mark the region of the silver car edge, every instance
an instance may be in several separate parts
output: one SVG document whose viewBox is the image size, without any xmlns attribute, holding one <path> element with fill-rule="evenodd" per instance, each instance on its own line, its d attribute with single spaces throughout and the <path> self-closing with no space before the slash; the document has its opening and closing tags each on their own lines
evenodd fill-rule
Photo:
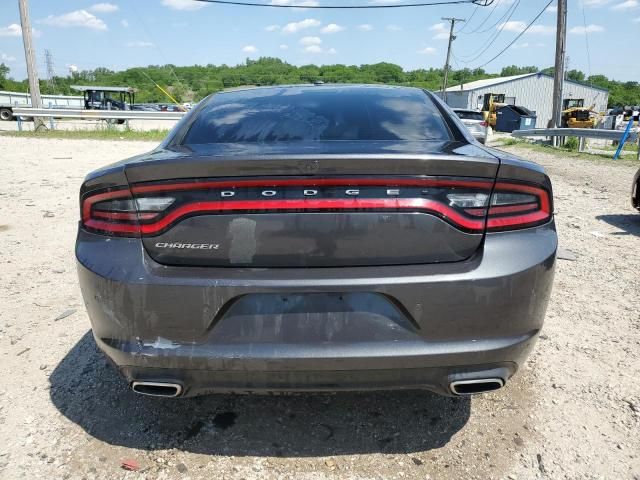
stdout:
<svg viewBox="0 0 640 480">
<path fill-rule="evenodd" d="M 553 280 L 557 244 L 551 182 L 540 166 L 479 144 L 452 111 L 432 93 L 416 88 L 363 85 L 300 85 L 243 89 L 212 95 L 193 108 L 154 151 L 91 172 L 80 186 L 80 219 L 76 247 L 79 280 L 96 343 L 137 393 L 167 397 L 182 397 L 213 393 L 286 392 L 399 389 L 425 389 L 444 395 L 471 395 L 501 388 L 522 367 L 542 328 Z"/>
<path fill-rule="evenodd" d="M 483 144 L 486 143 L 488 135 L 488 124 L 484 117 L 483 112 L 476 110 L 454 108 L 453 110 L 470 132 L 476 140 Z"/>
</svg>

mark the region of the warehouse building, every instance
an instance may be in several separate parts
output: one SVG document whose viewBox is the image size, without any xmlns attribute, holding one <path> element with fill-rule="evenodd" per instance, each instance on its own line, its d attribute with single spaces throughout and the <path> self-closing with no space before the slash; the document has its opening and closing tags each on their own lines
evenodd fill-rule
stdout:
<svg viewBox="0 0 640 480">
<path fill-rule="evenodd" d="M 524 107 L 535 112 L 537 116 L 536 128 L 545 128 L 552 117 L 552 108 L 553 76 L 539 72 L 520 75 L 481 80 L 448 88 L 446 99 L 447 104 L 453 108 L 461 108 L 482 110 L 483 103 L 485 94 L 506 94 L 505 103 Z M 608 103 L 608 90 L 572 81 L 565 80 L 563 96 L 565 101 L 569 99 L 583 99 L 585 107 L 590 107 L 595 105 L 594 110 L 598 112 L 606 111 Z M 442 92 L 437 93 L 441 96 Z"/>
</svg>

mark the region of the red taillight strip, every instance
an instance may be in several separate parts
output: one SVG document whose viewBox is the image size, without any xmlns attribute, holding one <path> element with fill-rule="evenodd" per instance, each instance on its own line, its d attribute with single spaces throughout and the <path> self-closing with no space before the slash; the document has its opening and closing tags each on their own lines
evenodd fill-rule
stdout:
<svg viewBox="0 0 640 480">
<path fill-rule="evenodd" d="M 147 220 L 151 220 L 155 218 L 160 214 L 156 213 L 148 213 L 144 212 L 140 213 L 113 212 L 109 212 L 97 210 L 93 210 L 93 218 L 100 218 L 110 220 L 125 220 L 130 221 Z"/>
<path fill-rule="evenodd" d="M 91 220 L 91 210 L 93 205 L 101 201 L 110 200 L 121 198 L 131 198 L 130 192 L 128 188 L 120 189 L 105 192 L 98 194 L 90 195 L 84 198 L 82 202 L 82 219 L 85 224 Z"/>
<path fill-rule="evenodd" d="M 546 190 L 542 188 L 524 184 L 516 183 L 497 182 L 495 186 L 495 191 L 498 192 L 508 191 L 521 192 L 532 194 L 538 197 L 540 201 L 540 207 L 542 211 L 550 215 L 551 215 L 551 202 L 549 194 Z"/>
<path fill-rule="evenodd" d="M 498 217 L 491 217 L 491 209 L 487 221 L 487 230 L 492 231 L 503 230 L 512 227 L 521 228 L 525 228 L 529 226 L 542 223 L 549 220 L 552 214 L 551 207 L 551 201 L 549 193 L 543 188 L 517 183 L 497 182 L 494 191 L 501 192 L 505 191 L 522 192 L 534 195 L 538 198 L 540 203 L 539 210 L 529 213 L 525 213 L 521 215 L 517 215 Z"/>
<path fill-rule="evenodd" d="M 500 206 L 494 206 L 489 209 L 489 214 L 494 215 L 514 213 L 523 212 L 538 209 L 538 203 L 526 203 L 528 204 L 523 204 Z M 484 217 L 487 213 L 485 208 L 477 208 L 475 209 L 465 209 L 466 213 L 473 216 Z"/>
<path fill-rule="evenodd" d="M 487 230 L 498 230 L 513 227 L 523 228 L 549 220 L 550 216 L 548 213 L 539 210 L 531 213 L 521 215 L 491 218 L 487 219 Z"/>
<path fill-rule="evenodd" d="M 338 199 L 323 198 L 215 201 L 204 201 L 187 203 L 167 212 L 164 217 L 158 218 L 162 213 L 143 212 L 139 214 L 120 212 L 92 211 L 93 205 L 102 201 L 121 198 L 131 198 L 131 192 L 138 194 L 159 193 L 182 190 L 196 190 L 218 188 L 300 186 L 382 186 L 453 187 L 490 189 L 494 184 L 484 180 L 466 180 L 423 178 L 309 178 L 211 181 L 201 182 L 197 181 L 134 186 L 131 190 L 124 188 L 85 197 L 82 204 L 82 216 L 84 225 L 89 228 L 112 233 L 154 235 L 159 233 L 186 216 L 233 211 L 263 212 L 276 211 L 380 210 L 410 210 L 418 212 L 437 214 L 456 226 L 471 232 L 482 233 L 485 227 L 484 218 L 480 218 L 474 209 L 464 212 L 477 218 L 470 218 L 446 204 L 424 198 L 385 198 L 381 199 L 355 198 Z M 535 195 L 539 200 L 541 209 L 530 212 L 526 211 L 536 208 L 538 204 L 510 205 L 490 207 L 486 224 L 487 230 L 502 230 L 510 227 L 519 228 L 541 223 L 551 218 L 551 200 L 548 192 L 542 188 L 524 184 L 500 181 L 495 184 L 495 192 L 522 192 Z M 137 220 L 152 221 L 146 224 L 128 223 L 117 223 L 118 220 L 135 222 Z M 522 215 L 506 215 L 522 211 Z M 504 215 L 493 219 L 492 215 Z"/>
<path fill-rule="evenodd" d="M 438 202 L 426 199 L 395 199 L 312 199 L 290 200 L 250 200 L 228 201 L 196 202 L 183 205 L 170 212 L 164 217 L 156 222 L 139 226 L 140 232 L 145 235 L 153 235 L 163 230 L 181 218 L 193 214 L 202 214 L 233 211 L 256 211 L 301 210 L 305 211 L 348 210 L 409 210 L 438 213 L 460 227 L 477 232 L 482 232 L 485 220 L 469 219 L 452 208 Z"/>
<path fill-rule="evenodd" d="M 93 220 L 91 219 L 82 223 L 84 226 L 90 229 L 110 233 L 126 234 L 130 234 L 138 236 L 140 232 L 139 225 L 136 223 L 114 223 L 105 221 Z"/>
<path fill-rule="evenodd" d="M 267 187 L 305 186 L 309 187 L 320 186 L 385 186 L 452 187 L 480 188 L 489 189 L 493 186 L 492 182 L 480 180 L 453 180 L 426 178 L 359 178 L 306 178 L 284 179 L 238 180 L 213 181 L 201 182 L 196 181 L 188 182 L 132 186 L 131 191 L 135 194 L 157 193 L 181 190 L 197 190 L 218 188 Z"/>
</svg>

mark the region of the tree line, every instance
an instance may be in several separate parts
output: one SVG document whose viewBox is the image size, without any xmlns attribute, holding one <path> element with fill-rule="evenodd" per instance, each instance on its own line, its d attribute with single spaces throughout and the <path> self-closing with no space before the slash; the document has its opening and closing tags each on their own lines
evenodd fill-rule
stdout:
<svg viewBox="0 0 640 480">
<path fill-rule="evenodd" d="M 443 80 L 443 68 L 405 70 L 400 66 L 387 62 L 365 65 L 311 65 L 295 66 L 276 58 L 265 57 L 257 60 L 248 59 L 242 64 L 234 66 L 209 64 L 189 66 L 161 65 L 150 65 L 146 67 L 135 67 L 120 71 L 114 71 L 104 68 L 74 72 L 66 76 L 55 76 L 52 81 L 41 80 L 41 91 L 46 94 L 78 95 L 70 85 L 81 84 L 108 86 L 127 86 L 136 88 L 136 103 L 168 103 L 167 97 L 157 88 L 156 84 L 167 90 L 180 102 L 195 102 L 212 93 L 228 88 L 252 85 L 298 84 L 320 81 L 327 83 L 372 83 L 414 86 L 431 90 L 440 90 Z M 609 79 L 603 75 L 587 76 L 579 70 L 569 70 L 567 74 L 567 79 L 608 89 L 610 93 L 609 107 L 640 104 L 640 83 L 635 81 L 621 82 Z M 460 69 L 451 71 L 449 77 L 449 87 L 482 79 L 536 72 L 540 69 L 534 66 L 513 66 L 504 67 L 499 73 L 490 73 L 482 69 Z M 11 79 L 9 67 L 0 63 L 0 90 L 25 92 L 29 90 L 27 80 L 18 81 Z M 543 72 L 553 74 L 553 68 L 546 68 Z"/>
</svg>

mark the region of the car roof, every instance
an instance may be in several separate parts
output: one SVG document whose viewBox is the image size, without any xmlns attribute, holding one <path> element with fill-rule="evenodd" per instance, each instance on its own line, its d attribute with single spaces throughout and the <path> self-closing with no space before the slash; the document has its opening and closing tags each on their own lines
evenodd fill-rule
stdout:
<svg viewBox="0 0 640 480">
<path fill-rule="evenodd" d="M 233 88 L 216 93 L 216 95 L 220 95 L 231 94 L 239 92 L 254 91 L 266 91 L 273 90 L 274 92 L 285 90 L 307 90 L 311 91 L 318 90 L 360 90 L 364 91 L 369 90 L 404 90 L 414 92 L 421 92 L 424 90 L 416 87 L 414 87 L 380 84 L 367 84 L 319 83 L 311 84 L 295 84 L 264 86 L 257 86 Z"/>
<path fill-rule="evenodd" d="M 469 109 L 457 108 L 453 108 L 453 111 L 456 112 L 476 113 L 482 113 L 482 111 L 478 110 Z"/>
</svg>

